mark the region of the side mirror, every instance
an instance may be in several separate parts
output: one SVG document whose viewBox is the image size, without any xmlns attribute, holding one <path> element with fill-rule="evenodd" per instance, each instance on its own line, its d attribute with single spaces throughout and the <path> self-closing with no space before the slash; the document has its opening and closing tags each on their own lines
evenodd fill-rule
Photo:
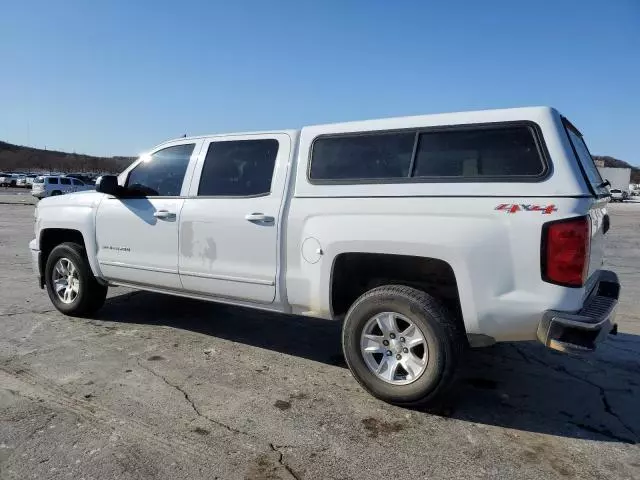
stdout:
<svg viewBox="0 0 640 480">
<path fill-rule="evenodd" d="M 122 189 L 118 184 L 118 177 L 114 175 L 103 175 L 96 180 L 96 191 L 102 193 L 117 196 L 121 193 Z"/>
</svg>

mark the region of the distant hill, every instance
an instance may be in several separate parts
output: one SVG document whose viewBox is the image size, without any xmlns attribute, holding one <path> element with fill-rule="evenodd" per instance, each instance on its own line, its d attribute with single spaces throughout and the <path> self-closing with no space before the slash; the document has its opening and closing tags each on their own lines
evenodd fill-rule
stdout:
<svg viewBox="0 0 640 480">
<path fill-rule="evenodd" d="M 134 159 L 133 157 L 99 157 L 80 154 L 40 149 L 16 145 L 0 141 L 0 171 L 39 172 L 43 171 L 52 172 L 81 172 L 104 173 L 118 173 L 125 169 Z"/>
<path fill-rule="evenodd" d="M 631 183 L 640 183 L 640 168 L 631 165 L 624 161 L 615 158 L 610 156 L 601 156 L 593 155 L 594 160 L 599 160 L 604 162 L 605 167 L 626 168 L 631 168 Z"/>
</svg>

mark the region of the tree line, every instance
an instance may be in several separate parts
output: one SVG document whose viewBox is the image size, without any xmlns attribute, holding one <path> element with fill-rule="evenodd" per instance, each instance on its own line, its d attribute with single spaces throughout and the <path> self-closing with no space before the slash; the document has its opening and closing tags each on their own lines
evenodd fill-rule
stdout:
<svg viewBox="0 0 640 480">
<path fill-rule="evenodd" d="M 99 173 L 118 173 L 125 169 L 134 159 L 134 157 L 99 157 L 81 154 L 71 153 L 20 146 L 0 141 L 0 171 L 9 172 L 15 171 L 22 172 L 76 172 Z"/>
</svg>

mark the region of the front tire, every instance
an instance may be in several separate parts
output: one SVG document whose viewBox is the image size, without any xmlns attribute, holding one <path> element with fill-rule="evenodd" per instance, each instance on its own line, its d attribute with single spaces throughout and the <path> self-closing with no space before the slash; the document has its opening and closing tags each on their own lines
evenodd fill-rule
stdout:
<svg viewBox="0 0 640 480">
<path fill-rule="evenodd" d="M 376 288 L 367 292 L 357 299 L 347 313 L 343 327 L 342 338 L 343 350 L 346 361 L 356 380 L 375 397 L 392 404 L 416 407 L 434 406 L 440 402 L 451 384 L 458 365 L 463 356 L 466 344 L 463 333 L 454 318 L 439 301 L 427 293 L 407 286 L 390 285 Z"/>
<path fill-rule="evenodd" d="M 72 316 L 84 317 L 96 312 L 104 303 L 107 291 L 107 287 L 98 283 L 90 268 L 84 247 L 76 243 L 68 242 L 56 246 L 48 256 L 45 269 L 45 281 L 48 294 L 54 306 L 62 313 Z"/>
</svg>

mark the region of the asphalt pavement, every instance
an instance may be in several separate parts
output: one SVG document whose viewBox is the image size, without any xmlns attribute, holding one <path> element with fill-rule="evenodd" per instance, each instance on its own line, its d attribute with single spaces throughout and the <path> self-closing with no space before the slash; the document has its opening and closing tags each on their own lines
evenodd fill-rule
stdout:
<svg viewBox="0 0 640 480">
<path fill-rule="evenodd" d="M 382 403 L 363 391 L 347 370 L 339 346 L 340 325 L 331 322 L 272 314 L 112 287 L 105 308 L 90 320 L 68 318 L 55 311 L 32 275 L 27 245 L 33 234 L 33 206 L 0 204 L 0 479 L 366 479 L 371 478 L 640 479 L 640 204 L 612 205 L 607 265 L 618 272 L 624 285 L 618 317 L 620 335 L 608 339 L 593 356 L 573 357 L 551 351 L 534 342 L 502 344 L 470 352 L 448 404 L 436 412 L 402 409 Z"/>
<path fill-rule="evenodd" d="M 7 204 L 33 204 L 37 203 L 37 199 L 31 195 L 31 188 L 20 188 L 4 187 L 0 187 L 0 205 Z"/>
</svg>

